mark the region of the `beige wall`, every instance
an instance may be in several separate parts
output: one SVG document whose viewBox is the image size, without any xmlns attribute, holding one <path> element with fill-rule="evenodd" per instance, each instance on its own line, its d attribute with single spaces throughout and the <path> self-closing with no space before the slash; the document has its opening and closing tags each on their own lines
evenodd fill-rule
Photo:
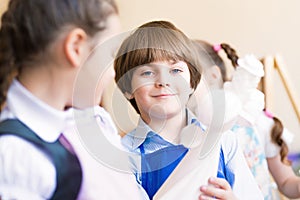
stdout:
<svg viewBox="0 0 300 200">
<path fill-rule="evenodd" d="M 300 25 L 300 1 L 296 0 L 283 1 L 279 0 L 254 0 L 250 1 L 232 0 L 188 0 L 184 1 L 174 0 L 117 0 L 124 31 L 131 30 L 144 23 L 156 19 L 162 19 L 169 20 L 175 24 L 189 36 L 193 38 L 205 39 L 213 43 L 227 42 L 237 49 L 239 55 L 243 55 L 247 53 L 253 53 L 260 57 L 264 56 L 268 54 L 274 55 L 279 52 L 284 58 L 287 65 L 286 70 L 296 92 L 299 98 L 300 92 Z M 274 112 L 295 135 L 296 139 L 292 146 L 292 151 L 300 151 L 300 126 L 295 114 L 294 114 L 290 103 L 282 85 L 279 81 L 279 77 L 275 75 L 274 87 L 277 91 L 274 91 Z M 300 102 L 296 103 L 300 106 Z"/>
<path fill-rule="evenodd" d="M 300 14 L 299 10 L 300 5 L 300 1 L 296 0 L 283 1 L 281 0 L 254 0 L 250 1 L 230 0 L 188 0 L 184 1 L 174 0 L 117 0 L 124 31 L 131 30 L 145 22 L 156 19 L 164 19 L 169 20 L 174 23 L 188 35 L 193 38 L 205 39 L 213 43 L 226 42 L 230 44 L 237 49 L 240 55 L 247 53 L 253 53 L 260 57 L 268 54 L 272 54 L 280 53 L 284 58 L 287 65 L 287 72 L 298 96 L 300 95 L 300 83 L 299 79 L 300 75 Z M 275 91 L 274 96 L 275 109 L 273 111 L 295 135 L 296 139 L 292 147 L 293 151 L 300 151 L 300 126 L 290 104 L 278 77 L 276 77 L 274 84 Z M 0 0 L 0 14 L 6 6 L 8 0 Z"/>
<path fill-rule="evenodd" d="M 4 10 L 5 9 L 6 9 L 7 4 L 8 0 L 1 0 L 0 3 L 0 13 L 1 15 Z"/>
</svg>

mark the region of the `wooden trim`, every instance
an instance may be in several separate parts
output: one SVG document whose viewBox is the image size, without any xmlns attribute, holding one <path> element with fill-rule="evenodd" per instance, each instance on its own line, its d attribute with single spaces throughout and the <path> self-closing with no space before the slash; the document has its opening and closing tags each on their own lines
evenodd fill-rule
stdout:
<svg viewBox="0 0 300 200">
<path fill-rule="evenodd" d="M 299 106 L 296 104 L 299 103 L 299 99 L 296 95 L 295 90 L 292 86 L 293 86 L 288 77 L 286 70 L 286 66 L 281 56 L 280 55 L 276 55 L 274 61 L 274 65 L 278 72 L 282 82 L 284 86 L 292 105 L 298 119 L 300 122 L 300 113 Z"/>
<path fill-rule="evenodd" d="M 274 60 L 273 56 L 268 55 L 262 59 L 262 62 L 264 66 L 264 70 L 265 74 L 261 81 L 262 83 L 262 91 L 265 95 L 265 106 L 268 110 L 273 111 L 274 109 L 274 99 L 273 94 L 274 90 L 273 86 L 274 72 Z"/>
</svg>

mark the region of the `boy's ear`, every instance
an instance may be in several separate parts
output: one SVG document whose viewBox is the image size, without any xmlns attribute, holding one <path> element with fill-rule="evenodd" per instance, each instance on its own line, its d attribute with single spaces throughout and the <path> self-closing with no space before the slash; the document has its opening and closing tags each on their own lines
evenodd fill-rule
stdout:
<svg viewBox="0 0 300 200">
<path fill-rule="evenodd" d="M 88 37 L 86 33 L 83 29 L 77 28 L 76 28 L 69 32 L 64 42 L 64 51 L 67 58 L 71 65 L 75 66 L 76 67 L 81 65 L 82 60 L 86 58 L 88 50 L 87 39 Z"/>
<path fill-rule="evenodd" d="M 134 98 L 133 94 L 131 94 L 127 92 L 125 92 L 124 95 L 128 100 L 130 100 Z"/>
</svg>

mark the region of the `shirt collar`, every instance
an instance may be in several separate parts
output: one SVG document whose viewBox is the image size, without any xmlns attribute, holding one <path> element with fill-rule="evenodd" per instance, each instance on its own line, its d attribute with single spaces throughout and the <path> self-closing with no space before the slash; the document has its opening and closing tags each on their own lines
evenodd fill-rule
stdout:
<svg viewBox="0 0 300 200">
<path fill-rule="evenodd" d="M 135 150 L 136 149 L 144 142 L 147 137 L 148 133 L 151 134 L 153 134 L 154 133 L 150 127 L 143 121 L 141 117 L 140 116 L 138 123 L 137 128 L 134 130 L 125 135 L 122 139 L 122 144 L 126 147 L 131 150 Z"/>
<path fill-rule="evenodd" d="M 158 133 L 156 133 L 143 121 L 141 117 L 140 116 L 138 123 L 138 125 L 136 129 L 130 132 L 122 138 L 122 144 L 129 149 L 133 151 L 137 149 L 139 146 L 145 142 L 146 138 L 150 137 Z M 205 131 L 206 129 L 205 125 L 202 124 L 192 112 L 188 109 L 186 109 L 187 121 L 187 125 L 193 124 L 194 123 L 202 129 L 202 131 Z"/>
<path fill-rule="evenodd" d="M 23 122 L 27 126 L 32 130 L 42 139 L 47 142 L 55 142 L 64 130 L 68 120 L 72 114 L 71 108 L 67 111 L 63 111 L 57 110 L 50 106 L 45 103 L 36 97 L 31 93 L 23 86 L 17 80 L 13 80 L 12 84 L 8 90 L 7 99 L 7 103 L 5 108 L 1 114 L 1 120 L 9 118 L 16 118 Z"/>
<path fill-rule="evenodd" d="M 76 126 L 75 122 L 76 123 L 86 124 L 88 127 L 92 121 L 97 122 L 102 127 L 100 128 L 105 128 L 105 132 L 103 133 L 109 133 L 118 135 L 118 131 L 109 113 L 103 108 L 97 105 L 96 106 L 87 108 L 85 109 L 71 109 L 73 110 L 73 114 L 71 117 L 70 121 Z"/>
<path fill-rule="evenodd" d="M 207 128 L 204 124 L 200 122 L 196 116 L 195 116 L 193 112 L 192 112 L 188 109 L 186 109 L 187 117 L 187 125 L 195 124 L 196 125 L 200 127 L 202 131 L 205 131 Z"/>
</svg>

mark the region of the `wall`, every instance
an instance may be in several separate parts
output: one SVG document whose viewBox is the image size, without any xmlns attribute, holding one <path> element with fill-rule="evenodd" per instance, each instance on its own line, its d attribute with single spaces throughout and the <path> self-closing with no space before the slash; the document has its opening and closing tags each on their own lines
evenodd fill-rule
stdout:
<svg viewBox="0 0 300 200">
<path fill-rule="evenodd" d="M 286 70 L 295 91 L 299 98 L 300 92 L 300 83 L 298 78 L 300 77 L 300 53 L 299 49 L 300 45 L 300 13 L 298 9 L 300 6 L 300 1 L 296 0 L 283 1 L 279 0 L 266 0 L 262 1 L 258 0 L 247 1 L 233 0 L 205 0 L 188 0 L 184 1 L 168 0 L 117 0 L 124 31 L 131 30 L 148 21 L 159 19 L 170 20 L 190 37 L 208 40 L 213 43 L 227 42 L 237 49 L 239 55 L 243 55 L 247 53 L 253 53 L 260 57 L 267 55 L 274 55 L 278 53 L 282 55 L 287 66 Z M 300 151 L 300 126 L 295 114 L 294 114 L 286 93 L 278 75 L 275 74 L 274 85 L 274 112 L 295 135 L 295 141 L 292 145 L 292 151 Z M 300 106 L 300 102 L 296 103 Z"/>
<path fill-rule="evenodd" d="M 3 10 L 6 8 L 8 0 L 1 0 L 0 5 L 0 12 L 2 15 Z"/>
<path fill-rule="evenodd" d="M 283 1 L 279 0 L 254 0 L 250 1 L 228 0 L 218 1 L 220 0 L 188 0 L 184 1 L 172 0 L 117 0 L 124 31 L 132 30 L 147 21 L 158 19 L 164 19 L 169 20 L 185 32 L 189 36 L 193 38 L 205 39 L 213 43 L 227 42 L 237 49 L 240 55 L 247 53 L 253 53 L 260 57 L 270 54 L 272 55 L 279 53 L 283 56 L 287 65 L 286 70 L 295 89 L 295 93 L 300 96 L 300 86 L 298 78 L 300 77 L 300 53 L 299 49 L 300 45 L 300 20 L 300 13 L 298 9 L 300 6 L 300 1 L 296 0 Z M 274 102 L 275 108 L 273 111 L 295 135 L 295 141 L 292 146 L 292 151 L 300 151 L 300 127 L 299 122 L 296 118 L 283 87 L 277 75 L 274 82 Z M 8 0 L 1 0 L 0 5 L 0 14 L 5 8 Z"/>
</svg>

